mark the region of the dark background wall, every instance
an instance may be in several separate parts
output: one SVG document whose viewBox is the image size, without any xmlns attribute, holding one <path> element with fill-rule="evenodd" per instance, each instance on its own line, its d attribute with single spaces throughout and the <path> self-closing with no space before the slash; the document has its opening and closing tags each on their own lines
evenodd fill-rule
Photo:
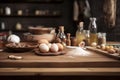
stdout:
<svg viewBox="0 0 120 80">
<path fill-rule="evenodd" d="M 18 9 L 22 9 L 24 10 L 29 9 L 30 11 L 34 11 L 35 9 L 39 9 L 43 10 L 47 9 L 52 10 L 57 10 L 61 11 L 61 16 L 57 17 L 2 17 L 0 18 L 0 22 L 5 22 L 7 30 L 8 29 L 14 29 L 16 23 L 19 22 L 22 24 L 25 29 L 26 29 L 30 26 L 36 26 L 40 25 L 52 27 L 56 27 L 56 28 L 61 25 L 64 25 L 65 27 L 65 31 L 66 33 L 69 32 L 74 36 L 75 32 L 77 28 L 77 27 L 74 21 L 73 20 L 73 4 L 74 0 L 63 0 L 63 2 L 61 3 L 49 3 L 51 4 L 47 3 L 48 4 L 44 3 L 16 3 L 18 4 L 14 3 L 3 3 L 5 4 L 1 3 L 0 6 L 0 7 L 5 8 L 7 6 L 11 7 L 13 14 Z M 104 0 L 89 0 L 90 5 L 92 14 L 92 16 L 96 17 L 97 19 L 98 32 L 107 32 L 107 39 L 110 40 L 120 41 L 120 11 L 120 1 L 118 0 L 117 3 L 117 17 L 116 24 L 115 28 L 111 29 L 107 28 L 108 27 L 104 24 L 103 19 L 103 4 Z M 87 27 L 89 26 L 84 26 Z"/>
</svg>

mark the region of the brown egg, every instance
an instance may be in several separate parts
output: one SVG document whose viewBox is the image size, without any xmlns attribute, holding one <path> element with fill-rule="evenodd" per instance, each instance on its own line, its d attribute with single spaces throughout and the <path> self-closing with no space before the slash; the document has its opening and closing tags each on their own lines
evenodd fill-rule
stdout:
<svg viewBox="0 0 120 80">
<path fill-rule="evenodd" d="M 59 49 L 59 51 L 62 51 L 64 48 L 62 44 L 60 43 L 56 43 Z"/>
<path fill-rule="evenodd" d="M 101 49 L 104 50 L 106 49 L 105 46 L 102 46 Z"/>
<path fill-rule="evenodd" d="M 42 39 L 37 42 L 39 43 L 41 44 L 42 43 L 48 44 L 49 43 L 48 40 L 44 39 Z"/>
<path fill-rule="evenodd" d="M 96 44 L 98 43 L 95 42 L 91 43 L 92 48 L 93 47 L 96 47 L 98 45 Z"/>
<path fill-rule="evenodd" d="M 40 52 L 45 53 L 47 53 L 49 50 L 49 46 L 48 48 L 47 44 L 43 43 L 39 45 L 39 48 Z"/>
<path fill-rule="evenodd" d="M 114 48 L 115 52 L 118 53 L 119 52 L 119 48 Z"/>
<path fill-rule="evenodd" d="M 113 46 L 109 46 L 110 50 L 111 49 L 115 48 Z"/>
<path fill-rule="evenodd" d="M 50 51 L 53 52 L 58 52 L 59 49 L 58 48 L 57 44 L 53 43 L 51 46 Z"/>
<path fill-rule="evenodd" d="M 110 46 L 105 46 L 105 50 L 108 51 L 110 48 Z"/>
<path fill-rule="evenodd" d="M 109 49 L 108 52 L 112 54 L 116 52 L 115 51 L 114 49 Z"/>
</svg>

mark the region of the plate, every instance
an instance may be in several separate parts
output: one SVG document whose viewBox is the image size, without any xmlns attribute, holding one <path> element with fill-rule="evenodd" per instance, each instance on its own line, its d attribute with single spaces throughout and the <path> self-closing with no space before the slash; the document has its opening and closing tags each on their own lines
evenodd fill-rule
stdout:
<svg viewBox="0 0 120 80">
<path fill-rule="evenodd" d="M 18 47 L 12 46 L 17 44 L 9 43 L 5 45 L 6 47 L 6 51 L 13 52 L 23 52 L 30 51 L 37 47 L 37 44 L 35 43 L 26 42 L 22 42 L 18 44 L 23 45 L 25 46 L 20 47 L 16 46 Z"/>
<path fill-rule="evenodd" d="M 35 54 L 42 56 L 56 56 L 65 54 L 65 52 L 63 51 L 61 51 L 53 53 L 54 52 L 42 53 L 38 50 L 40 49 L 36 49 L 34 50 Z"/>
</svg>

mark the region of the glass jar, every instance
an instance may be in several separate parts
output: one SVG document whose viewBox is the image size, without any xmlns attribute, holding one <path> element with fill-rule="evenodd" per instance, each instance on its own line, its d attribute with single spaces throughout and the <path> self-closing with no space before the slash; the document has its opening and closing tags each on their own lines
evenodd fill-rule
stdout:
<svg viewBox="0 0 120 80">
<path fill-rule="evenodd" d="M 105 44 L 106 46 L 106 33 L 101 33 L 100 31 L 97 35 L 98 41 L 97 39 L 98 43 L 97 41 L 98 45 Z"/>
</svg>

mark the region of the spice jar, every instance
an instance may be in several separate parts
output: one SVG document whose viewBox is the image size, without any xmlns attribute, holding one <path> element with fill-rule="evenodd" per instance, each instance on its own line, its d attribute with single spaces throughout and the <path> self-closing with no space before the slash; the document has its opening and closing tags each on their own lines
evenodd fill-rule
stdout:
<svg viewBox="0 0 120 80">
<path fill-rule="evenodd" d="M 100 32 L 97 34 L 98 38 L 98 45 L 105 44 L 106 44 L 106 33 L 102 33 Z"/>
</svg>

